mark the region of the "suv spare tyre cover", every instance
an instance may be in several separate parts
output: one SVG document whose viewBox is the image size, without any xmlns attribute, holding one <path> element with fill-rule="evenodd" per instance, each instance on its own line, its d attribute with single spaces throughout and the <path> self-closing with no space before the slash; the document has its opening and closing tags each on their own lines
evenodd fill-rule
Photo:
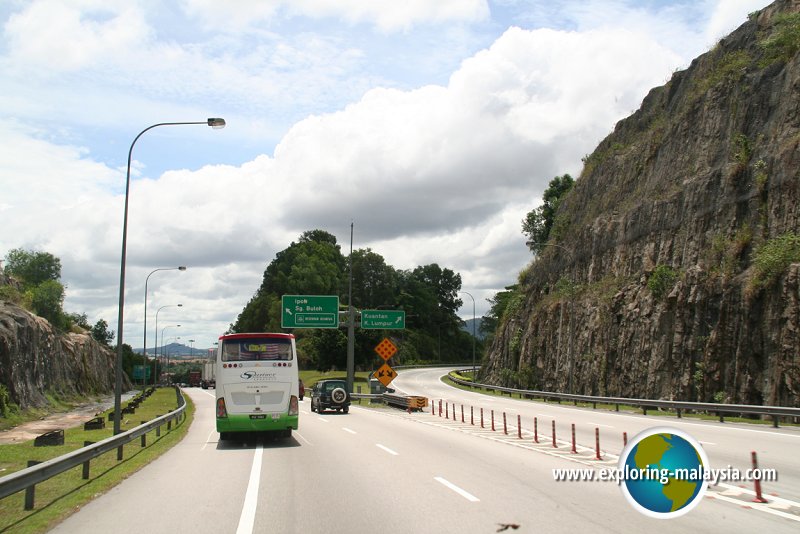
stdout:
<svg viewBox="0 0 800 534">
<path fill-rule="evenodd" d="M 345 390 L 341 388 L 335 388 L 331 393 L 331 400 L 336 403 L 341 403 L 345 402 L 347 398 L 347 394 Z"/>
</svg>

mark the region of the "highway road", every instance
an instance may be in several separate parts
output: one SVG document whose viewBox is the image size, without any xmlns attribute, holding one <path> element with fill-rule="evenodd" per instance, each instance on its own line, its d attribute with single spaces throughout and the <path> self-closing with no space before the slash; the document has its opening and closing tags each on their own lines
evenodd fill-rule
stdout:
<svg viewBox="0 0 800 534">
<path fill-rule="evenodd" d="M 271 441 L 260 438 L 242 442 L 220 442 L 214 428 L 213 391 L 191 388 L 185 390 L 198 407 L 187 437 L 166 454 L 92 502 L 53 530 L 60 533 L 157 532 L 226 533 L 340 533 L 641 532 L 799 532 L 800 508 L 797 502 L 800 432 L 791 429 L 694 422 L 597 411 L 481 395 L 452 388 L 440 382 L 441 370 L 404 370 L 394 383 L 397 390 L 446 400 L 459 406 L 457 421 L 427 411 L 411 414 L 391 408 L 353 406 L 349 414 L 310 413 L 308 397 L 301 404 L 300 427 L 288 441 Z M 712 489 L 698 507 L 678 519 L 664 520 L 649 518 L 630 507 L 616 484 L 608 482 L 555 482 L 552 470 L 615 465 L 614 455 L 620 453 L 622 430 L 632 436 L 641 429 L 664 424 L 679 427 L 704 442 L 713 466 L 730 459 L 748 467 L 750 449 L 758 450 L 762 466 L 778 468 L 781 480 L 764 486 L 766 492 L 778 492 L 786 501 L 767 496 L 774 502 L 761 506 L 752 505 L 740 487 Z M 579 445 L 594 446 L 594 427 L 600 427 L 604 461 L 593 460 L 594 450 L 583 449 L 572 455 L 568 442 L 549 443 L 551 420 L 557 420 L 557 432 L 567 440 L 569 425 L 575 421 Z M 496 411 L 496 431 L 470 424 L 468 406 Z M 534 416 L 540 421 L 540 444 L 534 444 L 530 433 Z M 501 412 L 507 411 L 509 435 L 502 433 Z M 517 438 L 516 415 L 522 415 L 523 439 Z M 464 424 L 459 420 L 461 403 L 466 407 Z"/>
</svg>

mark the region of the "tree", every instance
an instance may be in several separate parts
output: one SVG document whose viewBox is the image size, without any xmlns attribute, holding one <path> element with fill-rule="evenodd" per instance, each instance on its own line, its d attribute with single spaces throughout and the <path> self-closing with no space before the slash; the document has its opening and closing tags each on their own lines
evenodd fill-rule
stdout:
<svg viewBox="0 0 800 534">
<path fill-rule="evenodd" d="M 59 281 L 61 276 L 61 261 L 50 253 L 42 252 L 27 251 L 19 248 L 10 251 L 6 257 L 6 261 L 5 272 L 10 275 L 20 280 L 26 289 L 33 287 L 47 281 Z"/>
<path fill-rule="evenodd" d="M 108 330 L 108 323 L 104 320 L 100 318 L 91 329 L 91 334 L 94 339 L 100 343 L 108 346 L 114 338 L 116 332 Z"/>
<path fill-rule="evenodd" d="M 66 324 L 65 317 L 62 310 L 62 306 L 64 298 L 64 287 L 60 282 L 53 280 L 47 280 L 30 289 L 32 296 L 32 305 L 35 313 L 40 316 L 46 319 L 56 328 L 63 329 Z"/>
<path fill-rule="evenodd" d="M 380 306 L 394 306 L 397 292 L 397 280 L 398 276 L 396 270 L 386 264 L 384 258 L 368 248 L 354 250 L 352 254 L 353 272 L 353 305 L 359 308 L 372 308 Z"/>
<path fill-rule="evenodd" d="M 486 299 L 491 305 L 490 310 L 484 315 L 480 330 L 485 336 L 493 335 L 499 325 L 503 319 L 509 306 L 510 301 L 518 295 L 518 285 L 514 285 L 505 287 L 505 291 L 501 291 L 497 293 L 491 299 Z"/>
<path fill-rule="evenodd" d="M 549 239 L 555 220 L 556 213 L 562 200 L 574 185 L 574 180 L 568 173 L 561 176 L 556 176 L 550 181 L 548 189 L 543 193 L 543 203 L 537 208 L 529 212 L 522 222 L 522 232 L 529 240 L 531 250 L 538 253 Z"/>
<path fill-rule="evenodd" d="M 123 371 L 132 382 L 133 380 L 133 371 L 135 366 L 141 364 L 141 356 L 134 353 L 131 346 L 126 343 L 122 343 L 122 367 Z"/>
<path fill-rule="evenodd" d="M 66 317 L 68 321 L 77 326 L 86 330 L 91 330 L 91 327 L 88 323 L 88 316 L 84 313 L 81 314 L 77 313 L 67 313 Z"/>
<path fill-rule="evenodd" d="M 398 308 L 406 312 L 406 331 L 401 336 L 401 353 L 396 357 L 414 361 L 438 358 L 445 362 L 467 361 L 471 355 L 472 341 L 470 335 L 459 330 L 463 321 L 455 314 L 463 302 L 457 297 L 462 284 L 460 274 L 433 264 L 402 271 L 386 264 L 383 257 L 369 249 L 358 249 L 352 253 L 353 281 L 353 304 L 357 309 Z M 339 295 L 341 306 L 347 303 L 349 261 L 342 254 L 334 236 L 321 230 L 303 232 L 298 240 L 276 254 L 265 270 L 261 285 L 230 328 L 230 332 L 261 331 L 280 331 L 282 295 Z M 300 365 L 321 369 L 342 368 L 346 365 L 347 339 L 343 329 L 295 329 Z M 373 369 L 378 361 L 373 349 L 386 334 L 380 331 L 357 329 L 355 343 L 355 362 L 358 369 Z"/>
<path fill-rule="evenodd" d="M 339 295 L 342 286 L 346 263 L 334 236 L 322 230 L 311 230 L 303 233 L 297 242 L 292 242 L 288 248 L 277 253 L 275 259 L 269 264 L 264 272 L 262 284 L 240 314 L 235 323 L 231 325 L 231 332 L 257 331 L 277 331 L 280 327 L 280 303 L 282 295 L 292 294 L 311 295 Z"/>
</svg>

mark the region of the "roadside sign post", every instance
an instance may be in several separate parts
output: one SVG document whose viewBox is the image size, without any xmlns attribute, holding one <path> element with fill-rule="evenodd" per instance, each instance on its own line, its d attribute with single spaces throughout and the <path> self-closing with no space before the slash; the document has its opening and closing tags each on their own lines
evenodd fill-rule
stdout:
<svg viewBox="0 0 800 534">
<path fill-rule="evenodd" d="M 377 354 L 385 361 L 387 362 L 398 350 L 392 341 L 385 337 L 374 349 Z M 388 387 L 389 383 L 398 375 L 386 362 L 377 370 L 372 375 L 385 386 L 383 387 Z"/>
<path fill-rule="evenodd" d="M 405 329 L 405 311 L 401 310 L 361 310 L 361 328 L 366 329 Z"/>
<path fill-rule="evenodd" d="M 374 375 L 386 388 L 397 375 L 396 371 L 393 370 L 388 364 L 384 363 L 377 371 L 375 371 Z"/>
<path fill-rule="evenodd" d="M 339 296 L 299 295 L 283 295 L 281 310 L 281 328 L 339 328 Z"/>
</svg>

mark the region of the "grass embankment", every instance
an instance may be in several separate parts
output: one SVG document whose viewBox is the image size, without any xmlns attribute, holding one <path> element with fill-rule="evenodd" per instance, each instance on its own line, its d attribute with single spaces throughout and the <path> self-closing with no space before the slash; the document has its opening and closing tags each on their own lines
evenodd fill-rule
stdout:
<svg viewBox="0 0 800 534">
<path fill-rule="evenodd" d="M 347 376 L 346 371 L 328 371 L 326 372 L 314 370 L 305 370 L 299 372 L 299 376 L 302 380 L 306 389 L 306 395 L 310 395 L 310 390 L 319 380 L 330 379 L 339 379 L 346 380 Z M 361 393 L 369 393 L 369 381 L 370 372 L 356 372 L 354 382 L 354 392 L 358 393 L 358 387 L 361 387 Z"/>
<path fill-rule="evenodd" d="M 178 443 L 188 431 L 194 412 L 194 405 L 186 395 L 186 419 L 177 424 L 173 419 L 170 432 L 164 425 L 158 438 L 155 429 L 147 434 L 146 447 L 142 448 L 138 438 L 125 446 L 123 461 L 117 461 L 116 449 L 91 461 L 90 479 L 82 480 L 82 467 L 78 466 L 37 485 L 35 489 L 35 508 L 29 511 L 24 510 L 24 490 L 0 500 L 0 533 L 34 533 L 45 532 L 100 494 L 104 493 Z M 63 446 L 34 447 L 33 440 L 24 443 L 0 445 L 0 476 L 4 476 L 25 468 L 28 460 L 43 461 L 60 456 L 84 446 L 84 441 L 97 442 L 113 436 L 113 423 L 107 420 L 108 411 L 102 414 L 107 423 L 105 429 L 84 431 L 83 425 L 65 430 Z M 140 425 L 142 421 L 148 421 L 177 409 L 177 399 L 174 388 L 160 388 L 140 404 L 135 414 L 124 414 L 120 430 L 126 431 Z"/>
<path fill-rule="evenodd" d="M 471 381 L 471 373 L 460 375 L 455 372 L 442 377 L 442 381 L 451 386 L 467 391 L 475 392 L 490 396 L 496 396 L 514 398 L 539 403 L 560 404 L 578 407 L 618 412 L 643 414 L 642 407 L 620 404 L 589 403 L 551 400 L 526 397 L 524 395 L 493 390 L 480 389 L 459 384 L 452 380 L 451 376 L 463 380 Z M 772 425 L 772 418 L 759 419 L 736 417 L 723 413 L 724 422 Z M 719 421 L 719 416 L 715 413 L 688 413 L 682 410 L 681 417 L 699 420 L 710 420 Z M 664 410 L 649 408 L 647 412 L 647 416 L 678 417 L 677 411 L 671 410 Z M 788 421 L 782 420 L 780 424 L 784 426 L 800 426 Z"/>
</svg>

